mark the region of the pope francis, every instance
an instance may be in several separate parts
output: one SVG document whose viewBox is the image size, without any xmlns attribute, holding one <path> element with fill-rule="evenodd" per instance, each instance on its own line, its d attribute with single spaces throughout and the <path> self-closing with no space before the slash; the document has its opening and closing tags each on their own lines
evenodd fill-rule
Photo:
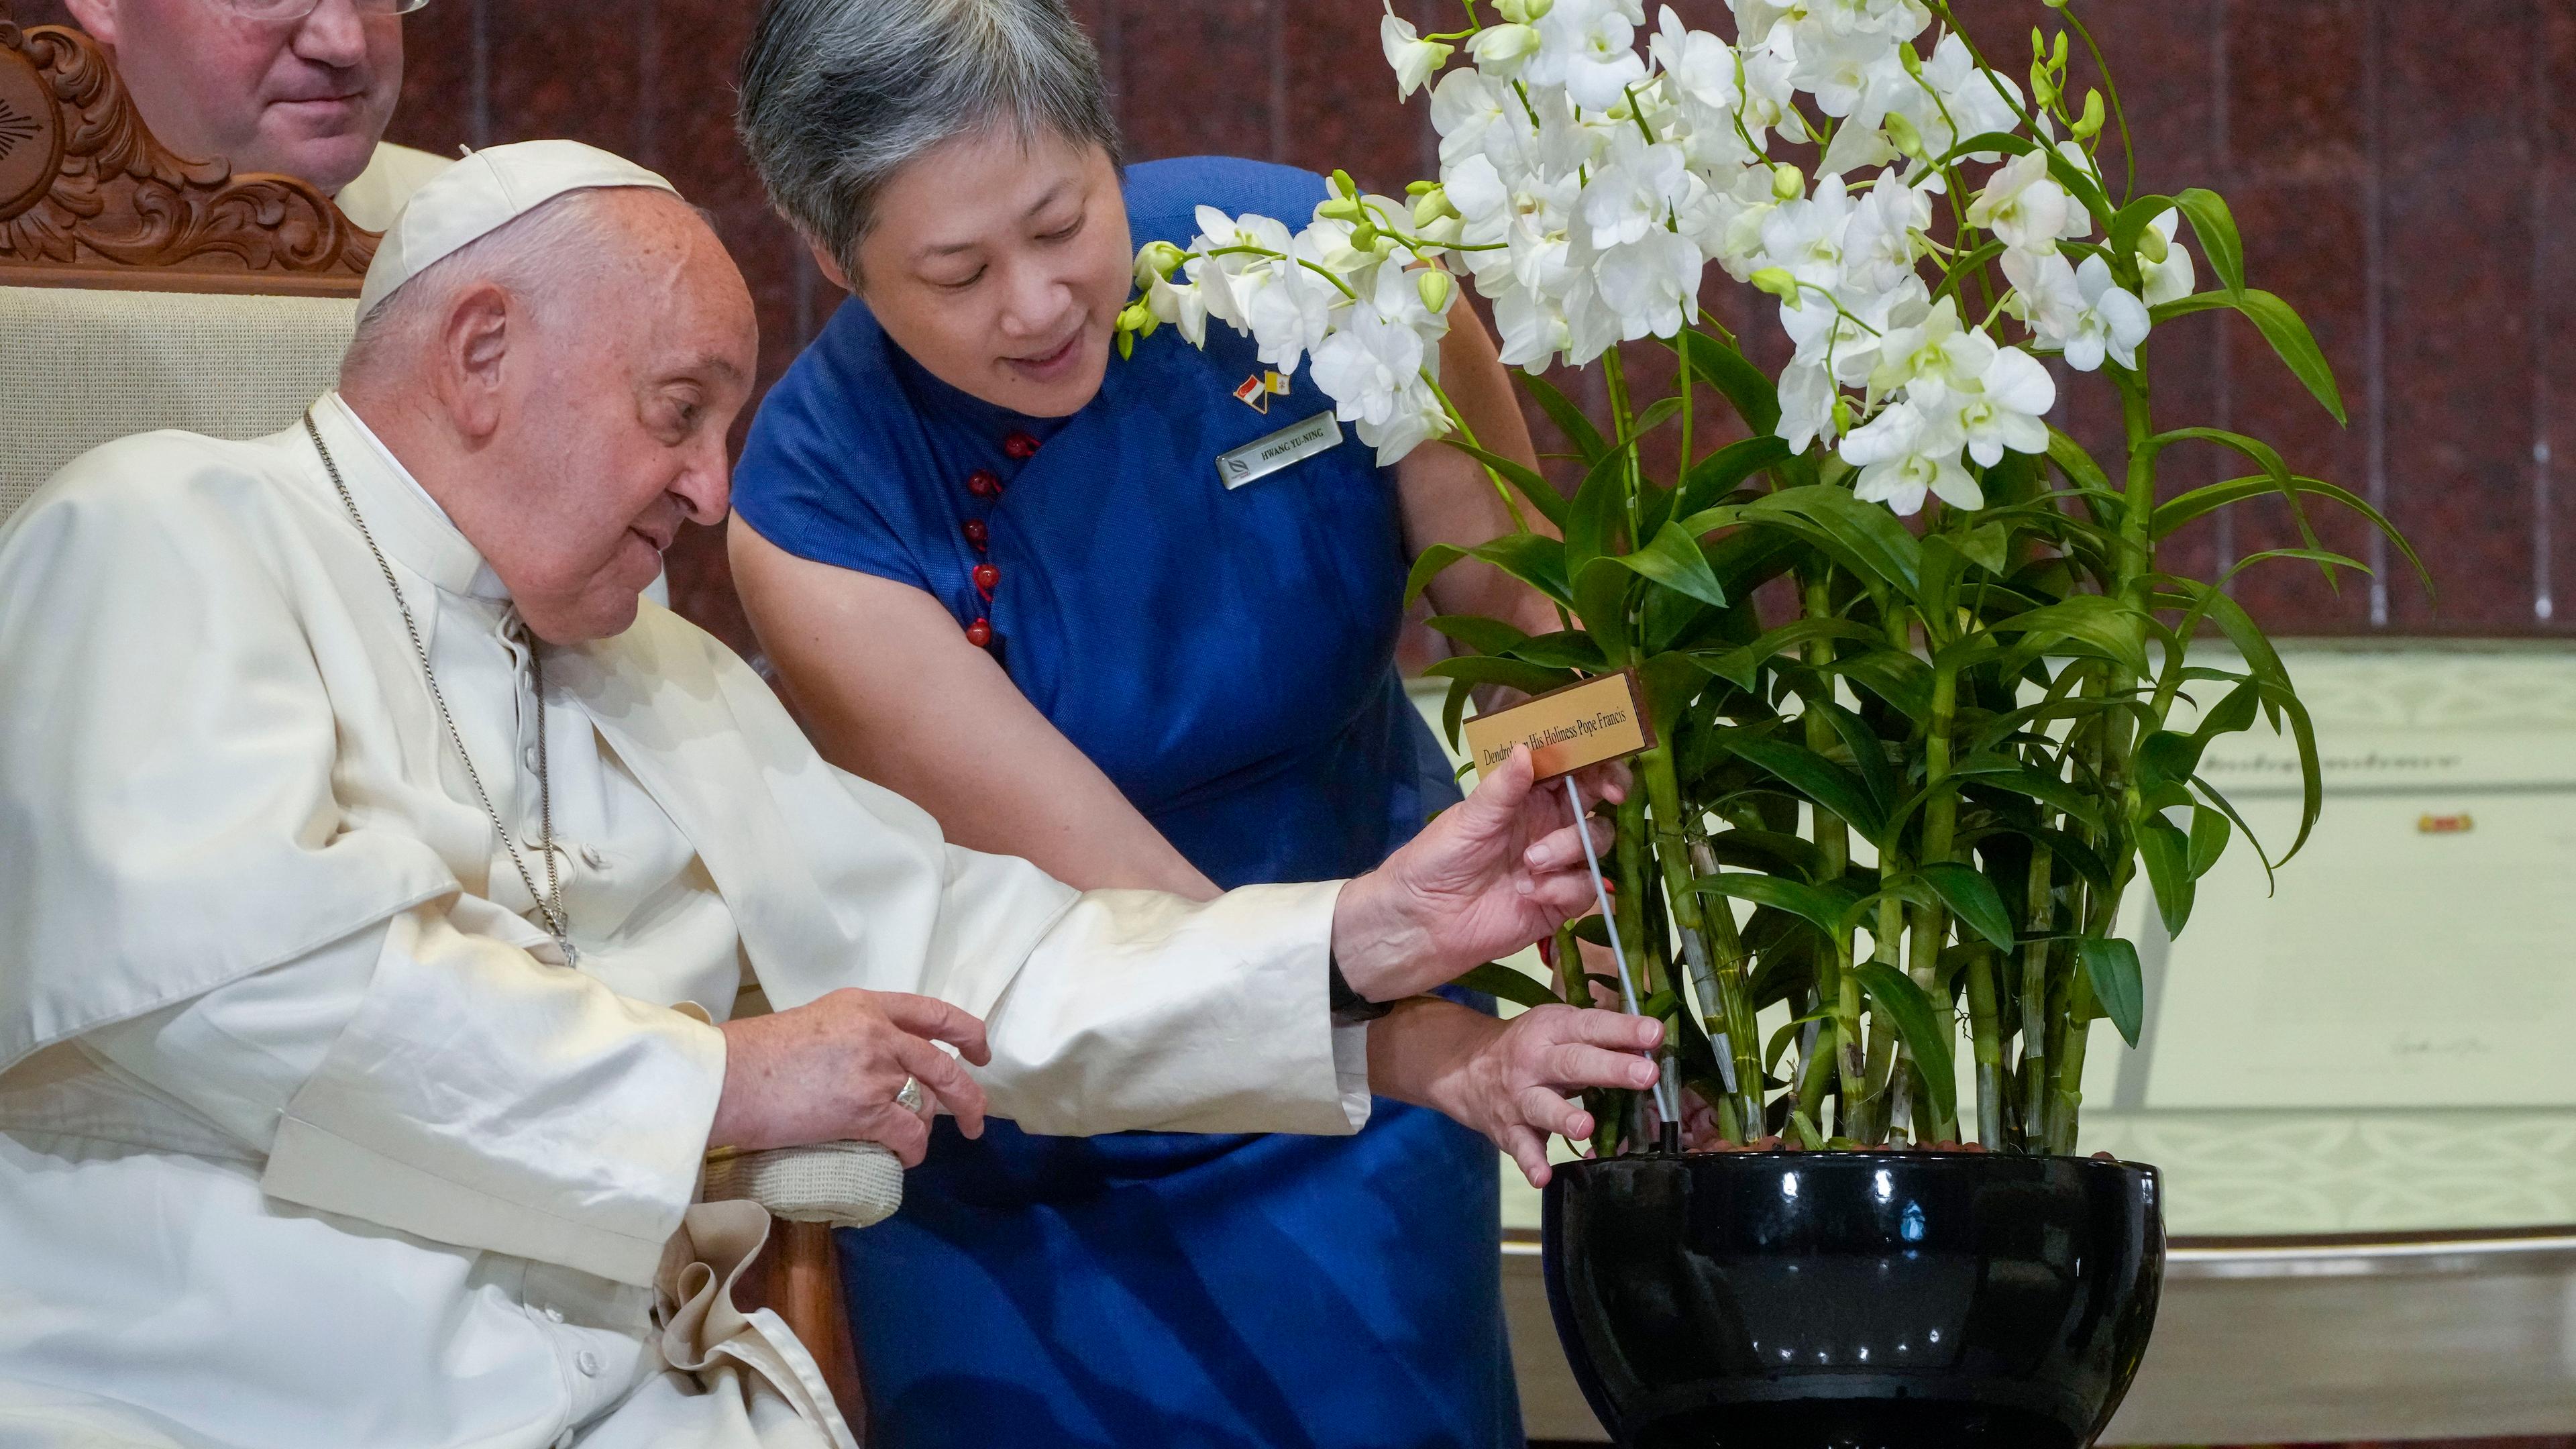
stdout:
<svg viewBox="0 0 2576 1449">
<path fill-rule="evenodd" d="M 479 152 L 424 187 L 375 260 L 341 386 L 288 432 L 246 443 L 163 432 L 113 443 L 68 466 L 0 535 L 0 1444 L 307 1447 L 849 1445 L 812 1362 L 772 1315 L 736 1312 L 725 1288 L 766 1223 L 749 1204 L 693 1205 L 705 1151 L 866 1139 L 918 1160 L 928 1103 L 976 1132 L 987 1109 L 1034 1130 L 1354 1130 L 1367 1115 L 1366 1016 L 1549 930 L 1589 901 L 1577 829 L 1517 759 L 1378 871 L 1350 882 L 1248 888 L 1202 906 L 1143 892 L 1076 893 L 1022 862 L 947 847 L 926 813 L 819 760 L 757 676 L 703 633 L 637 596 L 681 522 L 725 516 L 727 434 L 757 362 L 751 297 L 711 231 L 658 177 L 588 147 L 543 142 Z M 1591 1129 L 1571 1090 L 1650 1082 L 1654 1022 L 1555 1007 L 1468 1029 L 1422 1096 L 1485 1130 L 1543 1177 L 1543 1135 Z"/>
</svg>

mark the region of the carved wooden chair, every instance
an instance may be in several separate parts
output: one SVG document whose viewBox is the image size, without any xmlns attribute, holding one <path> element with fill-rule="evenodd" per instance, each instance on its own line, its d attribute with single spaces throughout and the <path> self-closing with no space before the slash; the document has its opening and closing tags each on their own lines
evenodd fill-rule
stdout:
<svg viewBox="0 0 2576 1449">
<path fill-rule="evenodd" d="M 379 237 L 352 224 L 308 182 L 278 175 L 232 175 L 228 164 L 178 158 L 149 134 L 105 53 L 84 33 L 63 27 L 18 27 L 0 0 L 0 522 L 58 469 L 91 447 L 137 432 L 173 427 L 217 436 L 258 437 L 286 428 L 333 383 L 356 320 L 356 299 Z M 745 1295 L 774 1307 L 815 1354 L 853 1426 L 866 1422 L 828 1227 L 781 1220 Z"/>
</svg>

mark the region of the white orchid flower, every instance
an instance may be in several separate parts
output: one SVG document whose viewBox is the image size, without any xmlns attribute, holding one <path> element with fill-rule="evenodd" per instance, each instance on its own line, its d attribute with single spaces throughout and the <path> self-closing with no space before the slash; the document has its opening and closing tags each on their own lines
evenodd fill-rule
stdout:
<svg viewBox="0 0 2576 1449">
<path fill-rule="evenodd" d="M 1414 385 L 1395 396 L 1384 421 L 1357 420 L 1354 431 L 1361 442 L 1375 449 L 1378 467 L 1393 466 L 1425 441 L 1447 435 L 1452 426 L 1436 394 L 1417 379 Z"/>
<path fill-rule="evenodd" d="M 1488 132 L 1501 125 L 1506 140 L 1516 125 L 1517 102 L 1507 84 L 1497 83 L 1474 69 L 1457 69 L 1445 74 L 1431 89 L 1430 115 L 1435 131 L 1441 136 L 1440 159 L 1445 170 L 1469 157 L 1486 154 Z"/>
<path fill-rule="evenodd" d="M 1892 172 L 1883 175 L 1861 195 L 1847 224 L 1841 248 L 1846 286 L 1868 292 L 1889 290 L 1914 273 L 1918 250 L 1916 233 L 1929 228 L 1932 219 L 1930 194 L 1909 189 Z"/>
<path fill-rule="evenodd" d="M 1646 79 L 1644 59 L 1634 50 L 1634 30 L 1644 17 L 1636 0 L 1559 0 L 1536 24 L 1544 43 L 1523 74 L 1533 84 L 1563 87 L 1575 106 L 1604 112 L 1624 102 L 1626 88 Z"/>
<path fill-rule="evenodd" d="M 1920 316 L 1927 293 L 1919 277 L 1908 276 L 1892 291 L 1874 294 L 1833 294 L 1829 297 L 1802 291 L 1796 306 L 1784 301 L 1780 313 L 1783 329 L 1794 343 L 1796 361 L 1820 365 L 1831 359 L 1831 377 L 1842 386 L 1858 386 L 1868 380 L 1875 368 L 1895 316 Z"/>
<path fill-rule="evenodd" d="M 1621 340 L 1677 337 L 1690 314 L 1704 266 L 1704 257 L 1688 238 L 1673 230 L 1652 227 L 1636 240 L 1604 250 L 1593 266 L 1600 298 L 1621 320 Z"/>
<path fill-rule="evenodd" d="M 1953 395 L 1957 406 L 1956 423 L 1969 455 L 1981 466 L 1991 467 L 2000 462 L 2006 450 L 2030 454 L 2045 453 L 2050 440 L 2043 417 L 2055 405 L 2056 389 L 2054 378 L 2037 360 L 2016 347 L 1998 348 L 1977 392 Z"/>
<path fill-rule="evenodd" d="M 1863 501 L 1884 503 L 1901 516 L 1920 512 L 1927 496 L 1937 496 L 1953 507 L 1972 509 L 1983 506 L 1982 490 L 1960 460 L 1964 441 L 1954 423 L 1928 415 L 1910 402 L 1898 402 L 1843 440 L 1838 451 L 1843 460 L 1860 469 L 1854 494 Z"/>
<path fill-rule="evenodd" d="M 1424 365 L 1427 344 L 1410 317 L 1424 311 L 1414 286 L 1401 263 L 1392 260 L 1382 263 L 1371 286 L 1345 307 L 1333 328 L 1315 344 L 1312 373 L 1318 386 L 1336 402 L 1340 419 L 1381 424 L 1395 418 L 1402 394 L 1412 388 Z"/>
<path fill-rule="evenodd" d="M 1909 308 L 1910 322 L 1886 329 L 1880 340 L 1877 363 L 1867 379 L 1871 396 L 1880 397 L 1903 391 L 1909 399 L 1927 411 L 1936 410 L 1952 395 L 1982 392 L 1985 378 L 2000 353 L 1998 347 L 1984 332 L 1962 324 L 1954 296 L 1945 295 L 1927 308 Z"/>
<path fill-rule="evenodd" d="M 1869 32 L 1824 32 L 1809 40 L 1802 34 L 1791 79 L 1795 87 L 1812 95 L 1819 110 L 1835 118 L 1851 117 L 1874 80 L 1887 71 L 1907 80 L 1894 54 L 1895 48 L 1884 34 Z"/>
<path fill-rule="evenodd" d="M 1821 441 L 1830 447 L 1839 433 L 1833 407 L 1840 396 L 1834 382 L 1821 363 L 1793 362 L 1781 373 L 1778 390 L 1781 413 L 1775 432 L 1794 452 L 1804 452 L 1811 444 Z"/>
<path fill-rule="evenodd" d="M 2069 367 L 2086 373 L 2100 369 L 2106 357 L 2125 367 L 2135 367 L 2135 350 L 2152 329 L 2147 307 L 2139 298 L 2116 285 L 2107 264 L 2098 256 L 2087 257 L 2081 268 L 2072 267 L 2061 254 L 2036 257 L 2007 252 L 2003 268 L 2019 296 L 2019 310 L 2042 344 L 2060 348 Z"/>
<path fill-rule="evenodd" d="M 1381 46 L 1388 64 L 1396 72 L 1400 101 L 1407 99 L 1449 60 L 1453 52 L 1452 45 L 1420 39 L 1416 27 L 1393 13 L 1392 0 L 1385 0 L 1386 7 L 1380 29 Z"/>
<path fill-rule="evenodd" d="M 1211 312 L 1207 292 L 1194 280 L 1178 283 L 1158 272 L 1149 277 L 1146 300 L 1151 313 L 1162 322 L 1176 326 L 1193 347 L 1204 348 L 1206 325 Z"/>
<path fill-rule="evenodd" d="M 1682 148 L 1666 142 L 1649 143 L 1632 128 L 1615 137 L 1605 162 L 1581 192 L 1582 213 L 1591 230 L 1591 245 L 1604 250 L 1638 242 L 1647 232 L 1663 228 L 1686 193 L 1685 183 L 1690 179 Z"/>
<path fill-rule="evenodd" d="M 2048 173 L 2046 155 L 2034 151 L 2012 158 L 1993 175 L 1967 212 L 1970 225 L 1988 230 L 2009 247 L 2041 255 L 2052 253 L 2068 222 L 2072 202 Z"/>
<path fill-rule="evenodd" d="M 1502 79 L 1516 78 L 1543 44 L 1536 27 L 1524 24 L 1501 24 L 1486 27 L 1468 40 L 1467 51 L 1472 61 L 1487 75 Z"/>
<path fill-rule="evenodd" d="M 1487 293 L 1492 299 L 1497 331 L 1500 336 L 1500 360 L 1507 366 L 1542 371 L 1571 346 L 1570 328 L 1561 308 L 1531 289 L 1517 286 Z"/>
<path fill-rule="evenodd" d="M 1689 29 L 1669 4 L 1659 11 L 1658 33 L 1649 40 L 1649 54 L 1678 98 L 1720 113 L 1733 113 L 1743 97 L 1737 81 L 1737 52 L 1717 35 Z"/>
<path fill-rule="evenodd" d="M 2190 254 L 2177 238 L 2181 218 L 2178 212 L 2168 210 L 2158 215 L 2150 226 L 2167 244 L 2163 261 L 2150 264 L 2141 259 L 2144 301 L 2150 308 L 2193 295 L 2197 285 L 2195 264 Z"/>
<path fill-rule="evenodd" d="M 1769 264 L 1783 267 L 1802 282 L 1831 289 L 1840 286 L 1844 264 L 1843 243 L 1854 208 L 1842 177 L 1826 176 L 1808 198 L 1780 203 L 1761 223 L 1761 246 Z"/>
<path fill-rule="evenodd" d="M 1730 8 L 1735 17 L 1742 44 L 1749 48 L 1763 45 L 1771 39 L 1773 30 L 1780 22 L 1805 9 L 1804 0 L 1788 0 L 1787 4 L 1778 0 L 1730 0 Z"/>
</svg>

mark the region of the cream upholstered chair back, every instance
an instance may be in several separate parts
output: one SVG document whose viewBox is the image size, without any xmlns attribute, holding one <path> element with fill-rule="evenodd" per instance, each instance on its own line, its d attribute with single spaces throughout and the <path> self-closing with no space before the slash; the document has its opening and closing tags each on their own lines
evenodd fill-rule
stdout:
<svg viewBox="0 0 2576 1449">
<path fill-rule="evenodd" d="M 252 296 L 0 286 L 0 521 L 21 505 L 54 472 L 89 449 L 130 434 L 168 428 L 233 438 L 262 436 L 288 426 L 333 383 L 355 320 L 355 299 Z"/>
<path fill-rule="evenodd" d="M 377 239 L 352 225 L 310 184 L 283 176 L 233 176 L 225 164 L 176 157 L 148 134 L 103 51 L 77 30 L 13 25 L 0 3 L 0 520 L 16 509 L 56 470 L 92 447 L 135 432 L 173 428 L 231 437 L 260 436 L 286 426 L 333 381 L 355 319 L 355 299 Z"/>
</svg>

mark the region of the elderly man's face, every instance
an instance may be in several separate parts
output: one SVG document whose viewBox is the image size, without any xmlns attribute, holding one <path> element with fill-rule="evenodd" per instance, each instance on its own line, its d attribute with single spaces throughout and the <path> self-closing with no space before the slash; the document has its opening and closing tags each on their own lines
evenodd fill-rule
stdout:
<svg viewBox="0 0 2576 1449">
<path fill-rule="evenodd" d="M 862 246 L 856 289 L 891 339 L 938 378 L 978 398 L 1031 416 L 1064 417 L 1087 405 L 1102 384 L 1118 312 L 1129 296 L 1132 261 L 1127 214 L 1114 165 L 1101 149 L 1048 136 L 1025 139 L 1009 129 L 980 131 L 948 141 L 903 168 L 877 199 L 877 223 Z"/>
<path fill-rule="evenodd" d="M 158 139 L 184 157 L 228 160 L 236 172 L 275 172 L 303 178 L 334 195 L 364 170 L 389 120 L 400 89 L 403 63 L 401 17 L 345 0 L 322 0 L 300 21 L 248 19 L 222 0 L 68 0 L 79 23 L 109 47 L 145 121 Z"/>
<path fill-rule="evenodd" d="M 559 644 L 605 637 L 625 630 L 684 520 L 712 524 L 726 517 L 729 494 L 728 430 L 750 393 L 757 352 L 757 319 L 747 286 L 716 236 L 692 210 L 667 194 L 626 190 L 601 197 L 622 242 L 592 282 L 569 289 L 530 337 L 510 342 L 502 417 L 489 449 L 485 504 L 495 510 L 493 526 L 469 531 L 537 636 Z"/>
</svg>

